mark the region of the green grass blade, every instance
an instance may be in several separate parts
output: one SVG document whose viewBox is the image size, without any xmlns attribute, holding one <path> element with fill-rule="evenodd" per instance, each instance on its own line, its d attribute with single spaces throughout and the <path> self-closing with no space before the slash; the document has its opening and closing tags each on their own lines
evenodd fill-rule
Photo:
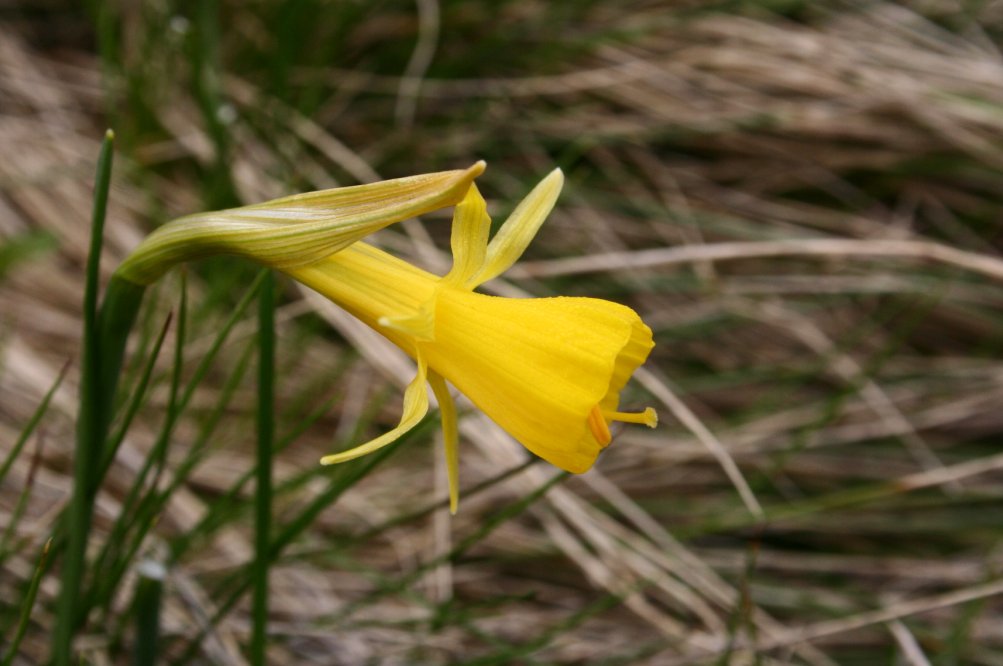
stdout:
<svg viewBox="0 0 1003 666">
<path fill-rule="evenodd" d="M 102 462 L 102 475 L 106 474 L 114 459 L 115 455 L 125 438 L 131 425 L 145 397 L 153 373 L 154 367 L 170 326 L 173 315 L 169 314 L 166 318 L 158 336 L 149 354 L 138 382 L 131 392 L 131 397 L 117 431 L 112 437 L 106 449 L 105 456 Z"/>
<path fill-rule="evenodd" d="M 275 284 L 273 274 L 268 270 L 259 295 L 259 333 L 258 337 L 259 359 L 257 429 L 257 451 L 255 509 L 255 557 L 253 569 L 252 633 L 250 647 L 250 663 L 256 666 L 263 666 L 266 662 L 268 603 L 268 583 L 270 558 L 270 539 L 272 492 L 272 455 L 274 435 L 275 325 L 274 318 L 275 296 Z"/>
<path fill-rule="evenodd" d="M 84 574 L 87 542 L 90 531 L 94 496 L 94 477 L 102 456 L 107 426 L 107 410 L 110 399 L 101 383 L 102 377 L 97 312 L 100 259 L 112 164 L 113 133 L 109 130 L 105 136 L 97 163 L 90 247 L 88 256 L 83 313 L 83 340 L 80 407 L 77 426 L 77 440 L 74 461 L 74 486 L 69 511 L 68 541 L 62 570 L 60 594 L 53 640 L 53 660 L 56 666 L 69 666 L 72 652 L 72 642 L 80 612 L 78 604 Z"/>
<path fill-rule="evenodd" d="M 25 513 L 34 485 L 36 477 L 42 458 L 42 441 L 40 437 L 38 445 L 32 457 L 23 490 L 20 494 L 0 540 L 0 565 L 4 562 L 8 556 L 15 548 L 12 543 L 18 526 Z"/>
<path fill-rule="evenodd" d="M 247 509 L 247 503 L 242 497 L 242 493 L 255 475 L 256 469 L 252 468 L 240 476 L 227 491 L 210 505 L 205 515 L 195 527 L 171 542 L 171 561 L 177 561 L 200 539 L 208 538 L 214 531 L 228 521 L 236 521 Z M 297 419 L 295 426 L 278 441 L 274 448 L 273 455 L 282 452 L 322 417 L 327 414 L 341 396 L 340 392 L 329 398 L 304 417 Z M 290 478 L 274 489 L 274 499 L 298 490 L 317 476 L 319 468 L 312 468 Z M 243 367 L 246 359 L 238 362 L 238 367 Z M 230 391 L 237 387 L 234 384 L 228 385 Z M 234 376 L 230 382 L 240 379 Z M 179 468 L 183 468 L 184 462 Z"/>
<path fill-rule="evenodd" d="M 208 0 L 196 4 L 193 25 L 193 38 L 191 44 L 191 64 L 194 71 L 195 94 L 199 104 L 208 135 L 212 140 L 215 151 L 214 159 L 203 179 L 204 198 L 211 208 L 223 208 L 233 206 L 238 200 L 230 169 L 231 143 L 230 133 L 221 113 L 225 99 L 218 73 L 221 69 L 220 47 L 220 9 L 218 0 Z"/>
<path fill-rule="evenodd" d="M 46 564 L 53 539 L 49 539 L 43 547 L 35 572 L 26 595 L 22 604 L 22 610 L 19 622 L 11 641 L 9 648 L 0 666 L 12 666 L 21 642 L 27 629 L 42 578 L 46 569 Z"/>
<path fill-rule="evenodd" d="M 258 293 L 267 274 L 267 269 L 262 269 L 247 291 L 232 311 L 229 317 L 215 338 L 213 343 L 200 362 L 192 376 L 179 403 L 179 410 L 183 411 L 189 403 L 196 389 L 207 373 L 220 350 L 228 338 L 229 334 L 243 316 L 252 301 Z"/>
<path fill-rule="evenodd" d="M 125 571 L 129 565 L 129 557 L 118 557 L 123 552 L 130 553 L 138 551 L 143 536 L 149 531 L 156 516 L 155 506 L 156 488 L 166 457 L 167 449 L 179 416 L 178 400 L 183 362 L 183 353 L 186 336 L 187 296 L 185 273 L 182 271 L 181 294 L 177 322 L 177 330 L 166 417 L 153 447 L 136 477 L 123 504 L 125 509 L 116 521 L 95 564 L 95 570 L 107 572 L 95 581 L 87 596 L 90 604 L 98 604 L 103 598 L 106 609 L 109 604 L 118 576 L 108 575 L 109 571 Z M 135 527 L 136 531 L 132 540 L 128 540 L 128 532 Z M 153 480 L 146 484 L 152 471 L 154 475 Z M 149 487 L 148 491 L 144 496 L 143 489 Z"/>
<path fill-rule="evenodd" d="M 471 660 L 466 662 L 467 666 L 501 666 L 514 663 L 523 663 L 535 653 L 549 645 L 563 634 L 577 627 L 586 621 L 605 611 L 611 609 L 623 601 L 620 595 L 608 593 L 597 597 L 596 600 L 572 613 L 552 626 L 544 629 L 535 637 L 521 642 L 511 642 L 493 654 Z"/>
<path fill-rule="evenodd" d="M 369 543 L 373 539 L 391 529 L 414 522 L 436 511 L 450 506 L 448 497 L 430 503 L 424 507 L 411 512 L 399 515 L 371 528 L 365 532 L 352 539 L 355 543 L 362 544 Z M 463 491 L 463 498 L 471 498 L 484 491 L 518 474 L 543 460 L 534 456 L 522 463 L 484 480 L 472 488 Z"/>
<path fill-rule="evenodd" d="M 63 366 L 56 379 L 23 429 L 14 446 L 7 455 L 0 467 L 0 485 L 3 482 L 27 441 L 35 430 L 47 411 L 52 398 L 64 379 L 70 364 L 68 360 Z"/>
<path fill-rule="evenodd" d="M 113 276 L 106 289 L 98 319 L 98 340 L 101 365 L 99 366 L 100 378 L 99 382 L 107 399 L 103 407 L 103 419 L 104 437 L 107 437 L 116 403 L 115 399 L 120 378 L 128 337 L 137 319 L 146 288 Z M 94 491 L 99 480 L 103 478 L 104 470 L 99 468 L 92 482 Z"/>
<path fill-rule="evenodd" d="M 152 560 L 146 560 L 139 564 L 139 577 L 134 600 L 134 608 L 136 635 L 132 662 L 133 666 L 154 666 L 157 662 L 158 654 L 160 609 L 164 578 L 166 573 L 162 564 Z"/>
<path fill-rule="evenodd" d="M 185 482 L 193 468 L 200 463 L 208 452 L 208 444 L 225 411 L 232 401 L 236 390 L 240 387 L 249 366 L 256 345 L 248 345 L 246 350 L 237 361 L 231 374 L 223 388 L 216 405 L 202 425 L 197 439 L 187 456 L 178 464 L 172 481 L 164 491 L 163 496 L 165 501 L 181 485 Z M 216 519 L 227 514 L 227 508 L 235 504 L 235 499 L 252 476 L 254 469 L 241 477 L 227 493 L 208 505 L 205 515 L 193 528 L 171 540 L 169 547 L 170 553 L 168 561 L 175 562 L 201 537 L 206 537 L 224 522 L 224 518 Z"/>
<path fill-rule="evenodd" d="M 363 478 L 402 443 L 424 432 L 421 424 L 396 442 L 362 459 L 366 461 L 366 465 L 339 464 L 339 475 L 335 477 L 328 489 L 319 495 L 308 505 L 298 513 L 295 519 L 284 525 L 272 545 L 272 558 L 276 560 L 283 550 L 294 541 L 296 537 L 304 531 L 322 511 L 329 507 L 345 492 Z M 386 456 L 374 457 L 386 449 L 391 449 Z M 426 424 L 430 421 L 426 419 L 422 422 Z"/>
<path fill-rule="evenodd" d="M 165 450 L 175 424 L 189 404 L 198 386 L 207 373 L 233 328 L 240 320 L 253 298 L 258 292 L 267 271 L 261 271 L 258 278 L 254 281 L 216 336 L 210 348 L 202 358 L 180 398 L 176 398 L 179 387 L 181 346 L 176 347 L 174 369 L 172 373 L 172 390 L 168 415 L 150 457 L 145 462 L 130 490 L 128 498 L 124 506 L 134 506 L 139 497 L 146 478 L 159 455 L 153 452 Z M 121 542 L 128 528 L 135 524 L 133 517 L 123 515 L 113 528 L 113 538 L 109 539 L 106 549 L 122 546 Z M 152 492 L 143 503 L 143 509 L 155 511 L 160 501 L 155 501 Z M 106 587 L 117 579 L 113 576 L 107 576 L 102 584 Z M 183 324 L 179 322 L 178 340 L 184 340 Z M 187 299 L 183 296 L 182 307 L 187 309 Z M 178 320 L 187 318 L 182 314 Z M 105 597 L 99 593 L 99 598 Z"/>
<path fill-rule="evenodd" d="M 485 518 L 479 528 L 456 544 L 451 550 L 440 556 L 430 559 L 392 583 L 375 590 L 356 601 L 346 604 L 342 610 L 332 616 L 333 620 L 338 621 L 348 617 L 358 609 L 389 595 L 399 593 L 405 590 L 428 571 L 448 562 L 457 562 L 467 551 L 504 524 L 522 513 L 534 503 L 546 495 L 549 490 L 570 476 L 568 472 L 559 472 L 531 492 L 494 514 Z"/>
<path fill-rule="evenodd" d="M 285 526 L 271 542 L 270 557 L 272 561 L 276 561 L 284 549 L 289 545 L 306 529 L 311 525 L 318 514 L 335 503 L 338 498 L 395 453 L 399 448 L 415 436 L 419 426 L 396 441 L 367 456 L 337 466 L 335 474 L 328 489 L 320 495 L 305 509 L 299 513 L 296 519 Z M 221 589 L 212 596 L 223 599 L 216 611 L 206 624 L 190 641 L 186 648 L 179 657 L 171 662 L 173 666 L 181 666 L 191 663 L 208 631 L 216 625 L 234 606 L 251 585 L 251 578 L 243 568 L 238 574 L 227 581 L 235 586 L 227 593 Z"/>
</svg>

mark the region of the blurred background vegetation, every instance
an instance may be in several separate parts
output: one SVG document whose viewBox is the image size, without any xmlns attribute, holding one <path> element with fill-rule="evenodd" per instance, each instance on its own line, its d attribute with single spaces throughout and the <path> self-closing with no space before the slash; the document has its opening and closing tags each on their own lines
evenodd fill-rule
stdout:
<svg viewBox="0 0 1003 666">
<path fill-rule="evenodd" d="M 408 361 L 324 300 L 283 281 L 278 316 L 278 451 L 269 656 L 275 664 L 629 664 L 1003 664 L 1003 447 L 1003 281 L 1001 195 L 1003 116 L 1003 3 L 991 0 L 818 1 L 520 0 L 0 2 L 0 629 L 0 649 L 15 665 L 46 662 L 59 562 L 32 589 L 42 549 L 69 496 L 82 286 L 95 158 L 105 126 L 118 134 L 103 270 L 105 277 L 146 232 L 177 215 L 316 189 L 489 162 L 480 184 L 496 222 L 555 165 L 569 176 L 563 197 L 521 266 L 489 287 L 496 293 L 592 295 L 631 304 L 653 328 L 658 347 L 625 396 L 627 406 L 656 405 L 663 419 L 657 430 L 625 429 L 590 474 L 572 478 L 534 461 L 469 407 L 462 425 L 461 512 L 449 519 L 434 417 L 399 446 L 350 466 L 320 469 L 317 457 L 369 437 L 396 422 Z M 86 664 L 127 663 L 137 655 L 136 621 L 149 601 L 137 572 L 164 565 L 158 663 L 245 664 L 255 408 L 253 295 L 257 268 L 226 258 L 190 265 L 183 308 L 180 272 L 168 277 L 147 304 L 125 381 L 121 450 L 98 497 L 87 600 L 92 609 L 76 646 Z M 379 244 L 436 271 L 448 269 L 448 213 L 380 233 Z"/>
</svg>

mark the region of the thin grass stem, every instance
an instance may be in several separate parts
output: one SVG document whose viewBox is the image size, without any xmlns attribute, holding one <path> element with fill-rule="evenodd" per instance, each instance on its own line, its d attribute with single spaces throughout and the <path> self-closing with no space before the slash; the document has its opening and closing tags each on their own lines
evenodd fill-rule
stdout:
<svg viewBox="0 0 1003 666">
<path fill-rule="evenodd" d="M 263 666 L 266 662 L 268 607 L 268 583 L 271 554 L 272 455 L 275 426 L 274 422 L 275 328 L 274 316 L 275 300 L 275 283 L 273 273 L 268 269 L 259 294 L 259 334 L 258 338 L 259 358 L 257 427 L 257 451 L 255 509 L 255 557 L 253 572 L 252 630 L 250 648 L 250 662 L 255 666 Z"/>
<path fill-rule="evenodd" d="M 61 384 L 69 367 L 69 361 L 62 368 L 59 374 L 19 436 L 14 446 L 7 455 L 0 467 L 0 485 L 3 482 L 23 448 L 45 414 L 53 396 Z"/>
<path fill-rule="evenodd" d="M 153 560 L 144 560 L 138 567 L 139 578 L 134 599 L 134 609 L 136 633 L 132 662 L 133 666 L 154 666 L 157 662 L 160 631 L 160 610 L 163 586 L 166 571 L 161 563 Z"/>
<path fill-rule="evenodd" d="M 61 588 L 53 637 L 53 660 L 56 666 L 68 666 L 71 660 L 72 642 L 80 612 L 78 605 L 84 574 L 87 542 L 90 531 L 94 497 L 96 493 L 95 472 L 99 470 L 107 430 L 108 412 L 112 399 L 103 386 L 97 311 L 100 261 L 105 217 L 111 176 L 114 133 L 107 130 L 98 159 L 95 185 L 90 248 L 87 263 L 83 313 L 83 341 L 79 416 L 77 424 L 77 439 L 74 460 L 74 478 L 69 510 L 68 538 L 61 579 Z"/>
<path fill-rule="evenodd" d="M 153 374 L 153 370 L 172 320 L 173 313 L 169 313 L 148 356 L 147 361 L 143 368 L 139 381 L 131 393 L 131 397 L 117 431 L 112 437 L 107 448 L 102 464 L 102 474 L 106 474 L 114 459 L 115 454 L 125 438 L 131 424 L 141 406 Z"/>
<path fill-rule="evenodd" d="M 391 529 L 417 521 L 424 517 L 449 506 L 449 498 L 445 498 L 429 503 L 425 506 L 409 513 L 403 513 L 373 527 L 352 539 L 357 544 L 371 543 L 373 539 Z M 530 457 L 523 462 L 481 482 L 469 489 L 464 490 L 463 495 L 466 499 L 474 497 L 482 491 L 490 488 L 516 475 L 534 465 L 542 459 L 535 457 Z"/>
<path fill-rule="evenodd" d="M 548 493 L 551 488 L 567 479 L 571 474 L 563 471 L 554 475 L 534 490 L 482 520 L 477 530 L 464 538 L 447 552 L 421 564 L 397 580 L 376 589 L 355 601 L 345 604 L 342 609 L 327 619 L 336 622 L 346 619 L 359 609 L 389 595 L 403 592 L 428 571 L 446 563 L 456 563 L 465 553 L 492 533 L 503 524 L 515 518 Z"/>
<path fill-rule="evenodd" d="M 43 439 L 39 437 L 37 446 L 31 460 L 28 472 L 23 489 L 19 496 L 11 515 L 0 539 L 0 565 L 15 549 L 13 542 L 18 526 L 23 518 L 34 487 L 36 476 L 42 459 Z"/>
<path fill-rule="evenodd" d="M 227 408 L 231 403 L 235 393 L 242 383 L 251 361 L 256 345 L 248 345 L 235 364 L 234 369 L 220 393 L 220 397 L 213 410 L 202 425 L 197 439 L 184 459 L 178 463 L 172 481 L 162 492 L 162 501 L 166 502 L 176 489 L 187 481 L 191 472 L 208 454 L 210 440 Z M 223 523 L 213 518 L 225 512 L 225 508 L 236 504 L 235 497 L 254 473 L 252 469 L 240 477 L 238 490 L 226 493 L 210 505 L 202 519 L 192 528 L 171 541 L 169 547 L 170 555 L 168 560 L 175 563 L 196 540 L 211 533 Z"/>
<path fill-rule="evenodd" d="M 322 510 L 331 506 L 348 490 L 365 477 L 418 433 L 413 430 L 403 437 L 372 454 L 338 466 L 329 488 L 298 514 L 296 519 L 283 526 L 282 530 L 273 540 L 270 546 L 270 559 L 276 561 L 284 549 L 312 524 L 314 519 Z M 172 666 L 179 666 L 192 662 L 202 641 L 210 630 L 229 612 L 251 584 L 251 577 L 247 575 L 238 575 L 229 580 L 235 585 L 228 595 L 222 587 L 214 594 L 214 598 L 224 598 L 211 618 L 189 642 L 186 648 L 179 657 L 171 662 Z"/>
<path fill-rule="evenodd" d="M 157 494 L 156 487 L 165 462 L 167 449 L 180 413 L 178 406 L 184 343 L 186 338 L 187 292 L 185 273 L 182 271 L 181 294 L 178 315 L 173 367 L 165 421 L 154 445 L 135 479 L 123 505 L 125 509 L 114 524 L 110 535 L 96 561 L 95 570 L 104 572 L 101 578 L 95 581 L 87 596 L 89 605 L 93 606 L 103 602 L 106 610 L 110 606 L 114 588 L 121 575 L 129 566 L 131 554 L 138 551 L 142 541 L 155 520 L 158 505 L 155 501 Z M 129 532 L 134 526 L 138 526 L 130 544 Z M 146 484 L 152 470 L 153 480 Z M 143 489 L 148 485 L 149 490 L 144 496 Z M 122 552 L 130 554 L 125 557 L 118 557 Z M 107 462 L 110 466 L 112 458 L 108 457 Z M 107 453 L 113 456 L 110 446 Z"/>
<path fill-rule="evenodd" d="M 52 542 L 51 537 L 44 545 L 34 574 L 28 590 L 22 603 L 21 616 L 7 652 L 0 666 L 11 666 L 18 652 L 19 647 L 27 629 L 42 578 L 46 569 L 46 562 L 49 555 Z"/>
</svg>

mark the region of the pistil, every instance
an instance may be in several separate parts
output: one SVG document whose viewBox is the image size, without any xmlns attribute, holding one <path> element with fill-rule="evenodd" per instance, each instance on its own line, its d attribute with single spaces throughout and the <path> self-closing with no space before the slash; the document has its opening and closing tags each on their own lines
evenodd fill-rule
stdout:
<svg viewBox="0 0 1003 666">
<path fill-rule="evenodd" d="M 602 413 L 603 418 L 610 421 L 619 421 L 629 423 L 642 424 L 654 429 L 658 422 L 657 413 L 653 408 L 648 407 L 640 412 L 619 412 L 615 411 L 611 412 L 607 411 Z"/>
</svg>

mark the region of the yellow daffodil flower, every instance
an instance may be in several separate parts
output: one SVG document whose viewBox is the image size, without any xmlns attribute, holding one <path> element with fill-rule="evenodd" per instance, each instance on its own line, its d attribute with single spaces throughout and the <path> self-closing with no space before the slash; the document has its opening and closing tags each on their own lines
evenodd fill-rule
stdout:
<svg viewBox="0 0 1003 666">
<path fill-rule="evenodd" d="M 572 473 L 585 472 L 611 440 L 610 423 L 620 421 L 656 425 L 655 411 L 618 412 L 619 393 L 653 347 L 651 332 L 631 309 L 611 302 L 586 298 L 501 298 L 475 293 L 474 288 L 506 271 L 521 255 L 556 202 L 564 179 L 559 169 L 543 180 L 520 204 L 490 242 L 487 208 L 473 181 L 486 167 L 481 161 L 470 168 L 296 195 L 260 204 L 186 216 L 154 230 L 116 270 L 113 285 L 132 285 L 128 300 L 137 308 L 143 290 L 177 263 L 216 254 L 237 254 L 284 272 L 335 301 L 409 353 L 417 361 L 418 373 L 405 392 L 403 415 L 397 427 L 366 444 L 322 459 L 324 465 L 346 461 L 383 447 L 413 428 L 428 411 L 427 383 L 439 400 L 449 474 L 451 511 L 456 511 L 458 494 L 457 413 L 446 383 L 447 379 L 512 436 L 537 455 Z M 435 276 L 359 241 L 362 237 L 398 221 L 456 204 L 451 241 L 454 265 L 445 277 Z"/>
<path fill-rule="evenodd" d="M 559 169 L 543 180 L 521 203 L 489 243 L 490 222 L 484 200 L 472 183 L 455 211 L 451 239 L 453 267 L 445 277 L 433 275 L 360 241 L 320 260 L 284 269 L 290 276 L 326 296 L 391 340 L 416 360 L 418 373 L 406 390 L 402 418 L 396 428 L 354 449 L 324 457 L 321 463 L 332 464 L 362 456 L 396 440 L 422 420 L 429 406 L 426 384 L 430 385 L 439 402 L 444 434 L 452 512 L 456 512 L 458 497 L 458 433 L 456 409 L 446 384 L 447 379 L 502 428 L 532 452 L 563 469 L 577 474 L 587 471 L 611 440 L 610 425 L 614 420 L 656 426 L 656 414 L 650 407 L 639 413 L 618 412 L 619 393 L 653 347 L 651 331 L 631 308 L 604 300 L 573 297 L 511 299 L 475 293 L 474 288 L 506 271 L 521 255 L 556 202 L 564 179 Z"/>
</svg>

